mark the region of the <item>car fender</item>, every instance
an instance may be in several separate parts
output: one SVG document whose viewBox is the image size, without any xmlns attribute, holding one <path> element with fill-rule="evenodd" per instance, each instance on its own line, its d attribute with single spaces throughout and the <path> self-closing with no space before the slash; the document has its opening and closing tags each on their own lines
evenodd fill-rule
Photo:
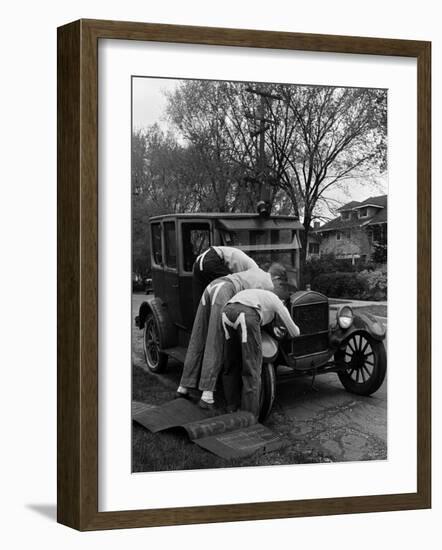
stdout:
<svg viewBox="0 0 442 550">
<path fill-rule="evenodd" d="M 363 331 L 367 332 L 370 336 L 379 341 L 385 340 L 386 334 L 386 329 L 382 322 L 377 319 L 373 314 L 363 312 L 365 313 L 358 313 L 354 314 L 352 325 L 347 329 L 342 329 L 336 321 L 330 328 L 330 344 L 332 348 L 338 348 L 344 340 L 354 333 Z"/>
<path fill-rule="evenodd" d="M 143 329 L 148 314 L 152 313 L 156 320 L 157 325 L 161 335 L 161 347 L 165 349 L 177 345 L 178 341 L 177 327 L 172 323 L 167 306 L 160 298 L 152 296 L 145 301 L 140 305 L 139 312 L 135 319 L 135 323 L 138 328 Z"/>
<path fill-rule="evenodd" d="M 139 308 L 138 314 L 135 318 L 135 324 L 139 329 L 143 329 L 144 327 L 145 321 L 147 316 L 149 312 L 153 312 L 150 304 L 150 300 L 148 301 L 143 301 Z"/>
</svg>

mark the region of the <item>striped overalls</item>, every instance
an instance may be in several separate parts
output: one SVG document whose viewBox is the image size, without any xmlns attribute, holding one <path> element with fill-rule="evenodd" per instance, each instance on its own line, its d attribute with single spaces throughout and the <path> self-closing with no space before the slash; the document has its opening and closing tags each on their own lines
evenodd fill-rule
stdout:
<svg viewBox="0 0 442 550">
<path fill-rule="evenodd" d="M 257 309 L 238 303 L 228 303 L 224 308 L 222 315 L 222 321 L 226 343 L 225 356 L 226 364 L 225 368 L 226 372 L 224 379 L 225 384 L 234 388 L 242 384 L 240 403 L 233 403 L 240 408 L 252 412 L 257 418 L 259 414 L 259 403 L 261 379 L 262 359 L 261 318 Z"/>
<path fill-rule="evenodd" d="M 226 303 L 234 296 L 236 292 L 234 283 L 228 277 L 213 280 L 202 294 L 194 322 L 191 337 L 187 351 L 180 385 L 189 388 L 197 388 L 202 391 L 214 391 L 219 373 L 222 369 L 224 357 L 224 336 L 221 318 L 222 311 Z"/>
</svg>

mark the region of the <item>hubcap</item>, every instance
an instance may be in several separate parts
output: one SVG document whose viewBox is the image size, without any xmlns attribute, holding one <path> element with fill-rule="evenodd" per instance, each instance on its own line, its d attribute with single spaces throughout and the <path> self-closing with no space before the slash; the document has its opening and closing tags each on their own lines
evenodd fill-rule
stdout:
<svg viewBox="0 0 442 550">
<path fill-rule="evenodd" d="M 348 367 L 347 372 L 352 380 L 357 383 L 364 383 L 372 377 L 375 364 L 375 355 L 372 347 L 366 337 L 360 334 L 357 334 L 352 336 L 348 342 L 344 352 L 344 360 Z"/>
</svg>

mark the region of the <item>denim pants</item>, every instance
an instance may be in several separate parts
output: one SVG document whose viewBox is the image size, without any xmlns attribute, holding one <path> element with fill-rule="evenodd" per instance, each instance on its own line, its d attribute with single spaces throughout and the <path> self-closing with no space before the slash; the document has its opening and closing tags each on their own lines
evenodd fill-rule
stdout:
<svg viewBox="0 0 442 550">
<path fill-rule="evenodd" d="M 180 385 L 189 388 L 197 388 L 202 391 L 214 391 L 218 376 L 223 366 L 224 356 L 224 335 L 221 317 L 222 311 L 225 305 L 235 294 L 235 287 L 232 281 L 226 278 L 220 278 L 213 281 L 204 291 L 200 301 L 194 322 L 190 340 L 186 355 L 183 372 Z"/>
<path fill-rule="evenodd" d="M 241 385 L 240 400 L 239 406 L 243 410 L 252 412 L 257 418 L 259 414 L 259 406 L 261 382 L 262 360 L 261 319 L 257 309 L 238 303 L 231 303 L 224 307 L 222 318 L 224 333 L 226 340 L 225 358 L 226 360 L 224 382 L 229 380 Z"/>
</svg>

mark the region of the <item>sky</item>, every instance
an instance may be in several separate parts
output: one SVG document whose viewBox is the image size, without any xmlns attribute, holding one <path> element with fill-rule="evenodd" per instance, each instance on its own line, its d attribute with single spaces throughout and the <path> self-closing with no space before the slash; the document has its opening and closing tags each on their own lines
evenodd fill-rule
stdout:
<svg viewBox="0 0 442 550">
<path fill-rule="evenodd" d="M 141 129 L 156 123 L 164 127 L 164 113 L 166 106 L 165 91 L 173 91 L 181 80 L 176 79 L 153 78 L 143 77 L 135 77 L 132 82 L 133 88 L 133 125 L 134 129 Z"/>
<path fill-rule="evenodd" d="M 134 77 L 132 81 L 133 89 L 133 128 L 137 130 L 145 128 L 157 122 L 162 128 L 166 128 L 167 124 L 165 116 L 166 100 L 164 92 L 169 92 L 174 90 L 178 86 L 181 81 L 180 79 L 172 79 L 149 77 Z M 349 181 L 348 184 L 350 191 L 348 194 L 344 189 L 334 188 L 328 195 L 337 201 L 342 205 L 353 200 L 362 201 L 369 197 L 387 193 L 387 175 L 383 177 L 379 177 L 377 183 L 372 183 L 366 180 L 362 181 Z M 324 213 L 328 218 L 333 216 L 333 214 L 325 210 Z"/>
</svg>

